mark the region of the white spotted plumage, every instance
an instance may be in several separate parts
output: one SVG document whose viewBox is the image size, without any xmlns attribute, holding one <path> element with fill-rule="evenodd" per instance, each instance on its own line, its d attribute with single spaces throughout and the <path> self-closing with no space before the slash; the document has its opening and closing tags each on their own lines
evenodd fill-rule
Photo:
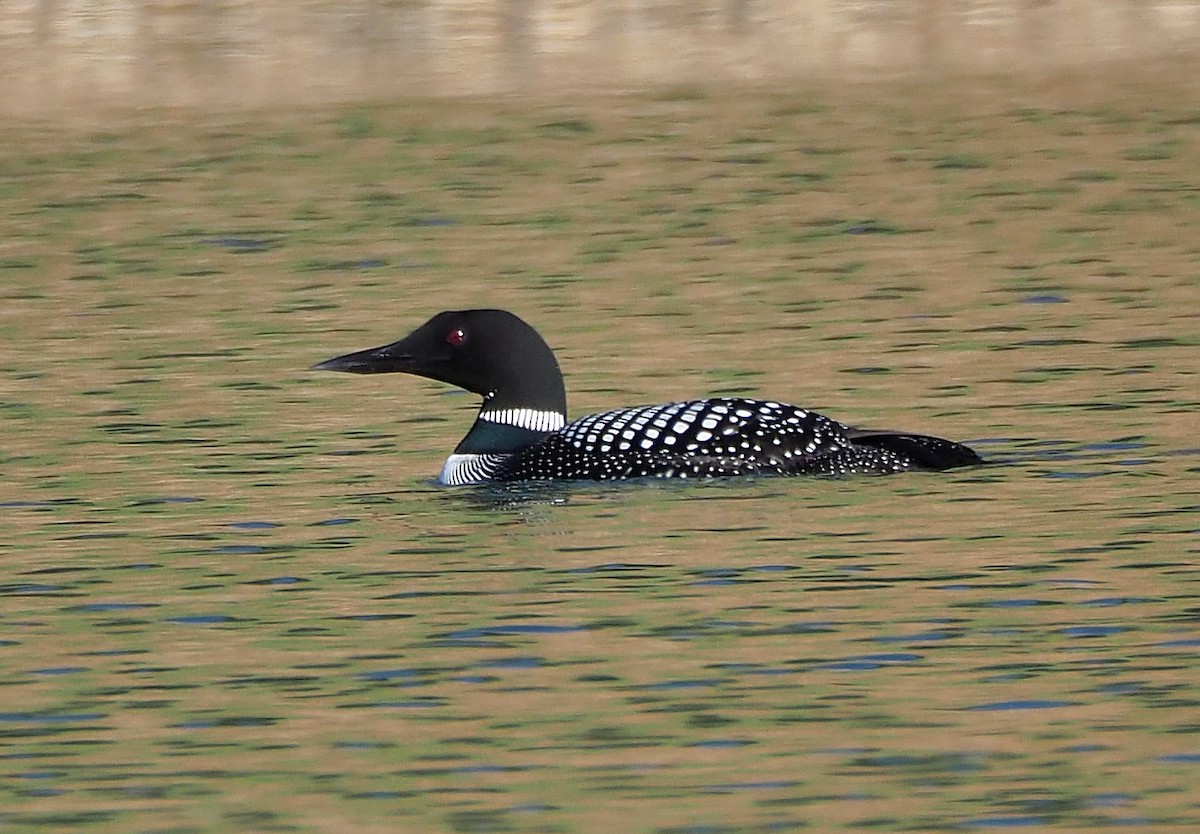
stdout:
<svg viewBox="0 0 1200 834">
<path fill-rule="evenodd" d="M 843 474 L 892 471 L 908 468 L 908 462 L 899 456 L 854 447 L 846 437 L 846 427 L 812 411 L 777 402 L 734 398 L 714 398 L 618 409 L 588 415 L 571 422 L 524 449 L 510 455 L 452 456 L 443 472 L 442 482 L 459 484 L 491 480 L 522 480 L 666 478 L 710 477 L 756 474 Z M 446 477 L 453 468 L 453 481 Z"/>
</svg>

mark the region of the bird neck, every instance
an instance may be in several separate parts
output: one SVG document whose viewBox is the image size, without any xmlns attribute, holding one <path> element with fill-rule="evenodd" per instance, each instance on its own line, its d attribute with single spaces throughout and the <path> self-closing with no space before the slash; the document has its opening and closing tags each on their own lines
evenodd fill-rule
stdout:
<svg viewBox="0 0 1200 834">
<path fill-rule="evenodd" d="M 526 405 L 512 405 L 512 397 L 502 398 L 494 394 L 486 396 L 475 421 L 468 433 L 455 449 L 455 453 L 468 454 L 510 453 L 526 448 L 545 436 L 562 428 L 565 424 L 565 394 L 561 406 L 545 408 Z"/>
</svg>

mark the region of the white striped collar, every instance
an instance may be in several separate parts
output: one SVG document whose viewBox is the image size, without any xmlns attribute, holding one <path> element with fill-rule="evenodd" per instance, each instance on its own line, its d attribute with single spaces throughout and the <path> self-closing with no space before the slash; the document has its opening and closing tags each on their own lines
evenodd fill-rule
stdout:
<svg viewBox="0 0 1200 834">
<path fill-rule="evenodd" d="M 499 454 L 471 454 L 455 453 L 448 457 L 438 479 L 439 485 L 458 486 L 480 483 L 490 480 L 496 468 L 509 455 Z"/>
<path fill-rule="evenodd" d="M 513 426 L 535 431 L 551 432 L 561 429 L 565 424 L 565 417 L 560 413 L 553 411 L 545 411 L 526 408 L 512 408 L 490 411 L 480 411 L 478 418 L 490 422 Z"/>
</svg>

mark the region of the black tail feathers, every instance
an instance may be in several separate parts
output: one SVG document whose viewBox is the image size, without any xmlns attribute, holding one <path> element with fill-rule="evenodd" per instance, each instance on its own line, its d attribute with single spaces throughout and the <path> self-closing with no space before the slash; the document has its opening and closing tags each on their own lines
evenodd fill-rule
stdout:
<svg viewBox="0 0 1200 834">
<path fill-rule="evenodd" d="M 898 432 L 850 429 L 848 435 L 853 445 L 882 449 L 909 459 L 915 468 L 938 471 L 959 467 L 981 465 L 987 463 L 975 451 L 962 444 L 936 437 Z"/>
</svg>

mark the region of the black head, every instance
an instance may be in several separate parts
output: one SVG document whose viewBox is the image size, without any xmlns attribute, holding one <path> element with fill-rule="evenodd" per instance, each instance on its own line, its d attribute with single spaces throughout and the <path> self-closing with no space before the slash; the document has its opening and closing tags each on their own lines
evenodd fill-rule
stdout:
<svg viewBox="0 0 1200 834">
<path fill-rule="evenodd" d="M 401 340 L 387 345 L 342 355 L 314 365 L 312 369 L 365 374 L 403 372 L 449 383 L 488 398 L 490 408 L 528 407 L 565 413 L 565 391 L 561 374 L 552 352 L 540 335 L 520 318 L 505 310 L 443 311 Z"/>
</svg>

